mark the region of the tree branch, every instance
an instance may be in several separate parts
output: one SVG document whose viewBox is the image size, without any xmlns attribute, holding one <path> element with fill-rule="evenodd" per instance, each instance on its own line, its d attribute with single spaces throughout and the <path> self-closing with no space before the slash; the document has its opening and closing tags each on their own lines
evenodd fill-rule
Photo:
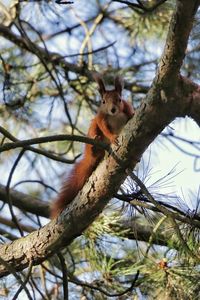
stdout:
<svg viewBox="0 0 200 300">
<path fill-rule="evenodd" d="M 74 160 L 69 160 L 62 157 L 59 157 L 43 149 L 35 148 L 31 146 L 24 145 L 25 149 L 44 156 L 54 160 L 57 161 L 59 161 L 65 163 L 74 163 Z M 16 138 L 9 132 L 4 128 L 1 125 L 0 127 L 0 131 L 3 135 L 9 139 L 14 142 L 21 142 Z M 11 146 L 11 149 L 14 149 L 15 147 L 16 146 Z M 11 145 L 13 144 L 11 143 L 7 143 Z M 1 145 L 0 148 L 2 147 Z M 9 150 L 8 148 L 7 150 Z"/>
<path fill-rule="evenodd" d="M 109 151 L 109 147 L 107 143 L 102 142 L 96 139 L 91 138 L 78 135 L 68 135 L 63 134 L 59 135 L 56 135 L 44 137 L 40 137 L 34 138 L 27 140 L 23 140 L 21 141 L 17 140 L 16 142 L 10 143 L 6 143 L 1 146 L 0 147 L 0 153 L 6 151 L 13 149 L 20 148 L 22 148 L 21 147 L 26 149 L 26 147 L 31 145 L 45 143 L 53 142 L 58 141 L 72 141 L 81 142 L 93 145 L 97 147 L 102 148 L 105 150 Z"/>
<path fill-rule="evenodd" d="M 178 76 L 186 48 L 187 43 L 192 24 L 194 13 L 197 8 L 197 1 L 177 0 L 177 7 L 172 19 L 169 31 L 167 43 L 157 75 L 153 85 L 139 109 L 136 112 L 134 117 L 128 122 L 119 138 L 119 146 L 113 146 L 114 154 L 118 159 L 117 161 L 110 155 L 102 161 L 96 170 L 74 200 L 62 213 L 59 217 L 53 220 L 44 227 L 12 243 L 0 246 L 0 257 L 17 270 L 22 270 L 31 263 L 38 264 L 70 243 L 75 238 L 81 234 L 94 220 L 103 209 L 110 199 L 117 191 L 120 185 L 124 180 L 126 176 L 126 170 L 135 167 L 136 163 L 141 159 L 142 155 L 147 148 L 163 129 L 173 120 L 178 116 L 184 116 L 191 113 L 192 96 L 199 91 L 197 86 L 187 82 Z M 0 267 L 0 277 L 10 273 L 4 263 Z M 169 80 L 169 76 L 173 77 L 174 81 Z M 175 37 L 174 32 L 178 35 L 178 39 Z"/>
<path fill-rule="evenodd" d="M 47 51 L 41 47 L 27 39 L 23 37 L 21 37 L 15 34 L 7 27 L 2 24 L 0 24 L 0 35 L 12 42 L 16 45 L 20 47 L 20 48 L 32 53 L 39 57 L 41 57 L 48 62 L 54 62 L 55 64 L 58 63 L 58 64 L 62 63 L 62 67 L 66 70 L 79 74 L 85 75 L 89 78 L 92 79 L 92 72 L 88 70 L 88 69 L 84 67 L 86 66 L 80 67 L 74 64 L 68 62 L 64 59 L 63 59 L 61 55 Z"/>
<path fill-rule="evenodd" d="M 186 51 L 189 35 L 191 31 L 194 19 L 194 16 L 198 8 L 199 0 L 193 0 L 189 1 L 185 0 L 176 0 L 176 8 L 171 20 L 166 42 L 164 50 L 159 66 L 157 74 L 158 81 L 162 82 L 163 81 L 168 85 L 173 83 L 174 79 L 177 80 L 177 75 L 179 74 Z"/>
<path fill-rule="evenodd" d="M 48 218 L 49 216 L 50 209 L 49 208 L 49 203 L 42 202 L 41 200 L 34 198 L 24 193 L 18 191 L 14 189 L 10 189 L 10 197 L 13 205 L 18 208 L 27 212 L 28 212 L 41 216 Z M 0 199 L 6 203 L 7 203 L 7 195 L 5 185 L 4 187 L 1 183 L 0 185 Z"/>
<path fill-rule="evenodd" d="M 114 0 L 112 1 L 117 2 L 128 5 L 131 9 L 136 10 L 136 11 L 141 10 L 145 12 L 151 12 L 153 11 L 165 2 L 168 0 L 163 0 L 157 1 L 157 3 L 153 5 L 148 7 L 149 6 L 145 6 L 141 1 L 138 0 L 137 2 L 139 3 L 133 3 L 129 1 L 125 0 Z"/>
</svg>

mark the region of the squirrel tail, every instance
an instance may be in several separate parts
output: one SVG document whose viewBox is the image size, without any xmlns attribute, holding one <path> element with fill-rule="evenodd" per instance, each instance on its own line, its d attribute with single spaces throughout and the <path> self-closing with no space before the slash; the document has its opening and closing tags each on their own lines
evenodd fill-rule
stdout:
<svg viewBox="0 0 200 300">
<path fill-rule="evenodd" d="M 71 172 L 67 180 L 64 184 L 59 195 L 53 204 L 51 210 L 51 218 L 53 218 L 57 216 L 76 196 L 92 173 L 96 166 L 96 162 L 94 161 L 88 161 L 85 156 L 81 161 L 77 162 Z"/>
</svg>

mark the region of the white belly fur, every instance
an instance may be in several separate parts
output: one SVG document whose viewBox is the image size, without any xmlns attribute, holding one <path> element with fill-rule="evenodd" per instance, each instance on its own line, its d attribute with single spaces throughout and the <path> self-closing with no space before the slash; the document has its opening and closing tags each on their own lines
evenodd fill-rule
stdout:
<svg viewBox="0 0 200 300">
<path fill-rule="evenodd" d="M 113 133 L 118 134 L 119 134 L 123 127 L 124 127 L 128 120 L 128 118 L 126 114 L 123 113 L 125 112 L 122 112 L 114 116 L 108 116 L 108 119 L 107 120 L 110 128 Z"/>
</svg>

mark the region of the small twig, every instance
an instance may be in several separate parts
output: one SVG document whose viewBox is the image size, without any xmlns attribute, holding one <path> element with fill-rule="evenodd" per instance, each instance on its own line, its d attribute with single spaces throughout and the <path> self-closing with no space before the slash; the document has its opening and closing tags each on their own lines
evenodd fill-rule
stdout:
<svg viewBox="0 0 200 300">
<path fill-rule="evenodd" d="M 118 293 L 113 293 L 113 294 L 108 292 L 101 288 L 88 283 L 82 281 L 78 279 L 69 279 L 69 282 L 71 282 L 78 285 L 92 289 L 96 290 L 105 295 L 109 297 L 118 297 L 122 296 L 131 291 L 134 289 L 135 285 L 140 273 L 139 270 L 138 270 L 135 275 L 135 277 L 130 286 L 131 287 L 129 287 L 123 291 Z"/>
<path fill-rule="evenodd" d="M 13 275 L 21 286 L 19 287 L 23 289 L 24 289 L 27 295 L 28 299 L 32 300 L 32 298 L 28 289 L 26 286 L 26 282 L 24 282 L 15 270 L 12 265 L 7 262 L 0 257 L 0 264 L 4 265 L 7 270 L 9 271 L 9 273 Z M 29 265 L 32 270 L 32 263 L 31 261 Z"/>
<path fill-rule="evenodd" d="M 29 45 L 33 52 L 40 60 L 50 77 L 55 84 L 56 87 L 63 102 L 65 111 L 71 126 L 73 129 L 73 125 L 70 113 L 69 112 L 68 106 L 65 100 L 65 98 L 62 86 L 60 82 L 59 76 L 55 77 L 53 73 L 50 69 L 49 65 L 48 65 L 51 59 L 50 60 L 50 55 L 45 43 L 39 31 L 35 29 L 33 25 L 28 22 L 18 19 L 18 23 L 16 22 L 15 21 L 15 25 L 23 37 L 23 38 Z M 22 23 L 24 23 L 32 29 L 39 37 L 44 47 L 44 50 L 47 56 L 48 57 L 44 57 L 41 53 L 36 46 L 29 37 L 23 27 Z M 52 61 L 52 66 L 56 74 L 56 68 Z"/>
<path fill-rule="evenodd" d="M 77 135 L 66 135 L 62 134 L 60 135 L 56 135 L 44 137 L 40 137 L 26 140 L 21 141 L 17 140 L 16 142 L 10 143 L 6 143 L 0 147 L 0 153 L 6 151 L 13 149 L 20 148 L 25 148 L 26 151 L 26 147 L 31 145 L 45 143 L 59 141 L 73 141 L 85 143 L 90 144 L 103 149 L 109 152 L 110 150 L 110 148 L 108 144 L 100 141 L 96 139 L 91 138 Z"/>
<path fill-rule="evenodd" d="M 69 164 L 73 164 L 75 160 L 70 160 L 60 157 L 57 156 L 45 150 L 40 149 L 29 146 L 26 146 L 25 149 L 35 153 L 37 153 L 44 156 L 54 160 L 57 161 Z M 1 125 L 0 127 L 0 133 L 1 133 L 6 137 L 14 142 L 18 142 L 19 140 L 16 138 L 4 128 Z"/>
<path fill-rule="evenodd" d="M 140 5 L 143 10 L 147 12 L 151 12 L 153 11 L 165 2 L 168 0 L 161 0 L 156 2 L 158 3 L 156 3 L 150 7 L 146 7 L 140 0 L 137 0 L 137 1 Z"/>
<path fill-rule="evenodd" d="M 145 253 L 145 257 L 146 257 L 153 243 L 156 233 L 157 232 L 159 228 L 162 224 L 162 223 L 168 218 L 164 215 L 158 222 L 154 228 L 153 227 L 153 231 L 149 239 L 148 246 Z"/>
<path fill-rule="evenodd" d="M 60 263 L 62 271 L 63 277 L 62 275 L 63 289 L 63 300 L 67 300 L 69 299 L 68 296 L 68 281 L 67 266 L 65 262 L 65 260 L 62 254 L 59 252 L 57 255 L 60 261 Z"/>
<path fill-rule="evenodd" d="M 49 189 L 57 194 L 58 192 L 56 189 L 42 181 L 43 180 L 22 180 L 13 185 L 13 189 L 17 187 L 18 185 L 26 183 L 37 183 L 42 185 L 45 189 Z"/>
<path fill-rule="evenodd" d="M 62 5 L 65 4 L 63 5 L 68 4 L 74 4 L 74 2 L 72 1 L 59 0 L 55 0 L 55 4 L 56 3 L 60 5 Z"/>
<path fill-rule="evenodd" d="M 146 208 L 154 211 L 161 212 L 157 207 L 147 204 L 152 202 L 144 195 L 143 195 L 141 191 L 138 192 L 125 195 L 117 194 L 116 193 L 115 197 L 120 200 L 124 201 L 131 204 L 138 205 L 142 206 Z M 179 208 L 164 202 L 157 200 L 156 201 L 157 203 L 165 207 L 173 212 L 173 211 L 177 213 L 183 217 L 188 218 L 192 218 L 199 222 L 200 221 L 200 217 L 196 214 L 192 214 L 192 215 L 187 212 L 185 212 L 180 209 Z M 186 220 L 184 221 L 190 224 L 192 223 Z"/>
<path fill-rule="evenodd" d="M 189 224 L 198 228 L 200 228 L 200 222 L 191 218 L 186 216 L 187 215 L 182 216 L 181 214 L 174 212 L 168 209 L 157 201 L 154 198 L 148 190 L 145 185 L 131 170 L 127 169 L 126 168 L 126 172 L 132 179 L 140 188 L 142 192 L 147 198 L 155 207 L 159 211 L 165 215 L 170 218 L 180 220 L 178 221 L 186 222 Z M 115 160 L 119 165 L 123 167 L 123 161 L 118 157 L 114 151 L 113 151 L 109 153 Z"/>
<path fill-rule="evenodd" d="M 16 160 L 11 169 L 7 182 L 6 186 L 7 200 L 9 208 L 12 218 L 12 220 L 15 224 L 19 231 L 22 237 L 24 235 L 23 231 L 20 226 L 16 217 L 13 210 L 12 202 L 12 198 L 10 196 L 10 186 L 12 178 L 12 177 L 17 166 L 20 160 L 25 152 L 24 148 L 23 150 L 21 150 Z"/>
<path fill-rule="evenodd" d="M 129 2 L 131 1 L 121 0 L 113 0 L 113 2 L 116 2 L 128 5 L 130 7 L 133 9 L 143 9 L 141 6 L 141 5 L 135 3 Z"/>
<path fill-rule="evenodd" d="M 187 243 L 184 239 L 179 227 L 175 219 L 174 218 L 170 218 L 171 221 L 173 225 L 176 232 L 178 238 L 182 245 L 182 246 L 185 250 L 191 257 L 195 257 L 199 262 L 199 257 L 190 249 Z"/>
<path fill-rule="evenodd" d="M 47 299 L 43 293 L 41 292 L 41 288 L 38 287 L 38 284 L 36 284 L 32 276 L 31 277 L 31 282 L 36 291 L 39 293 L 42 298 L 42 299 L 47 300 Z"/>
<path fill-rule="evenodd" d="M 155 4 L 150 7 L 146 7 L 140 0 L 137 0 L 138 3 L 134 3 L 127 0 L 113 0 L 113 2 L 117 2 L 128 5 L 131 9 L 136 10 L 141 10 L 147 12 L 151 12 L 153 11 L 165 2 L 168 0 L 161 0 L 159 1 Z"/>
<path fill-rule="evenodd" d="M 95 49 L 91 51 L 89 51 L 82 53 L 78 53 L 65 55 L 60 58 L 67 58 L 71 57 L 84 56 L 97 53 L 105 50 L 113 46 L 116 42 L 115 40 L 114 42 L 112 42 L 105 46 L 103 46 L 99 48 Z M 52 61 L 56 62 L 57 61 L 57 57 L 55 60 Z"/>
<path fill-rule="evenodd" d="M 25 279 L 23 283 L 23 285 L 21 285 L 16 293 L 12 299 L 12 300 L 16 300 L 18 297 L 18 296 L 22 290 L 23 288 L 24 290 L 24 288 L 29 280 L 29 279 L 31 275 L 33 264 L 33 262 L 30 262 L 27 274 Z"/>
<path fill-rule="evenodd" d="M 156 208 L 162 213 L 168 217 L 174 219 L 176 219 L 182 222 L 185 222 L 198 228 L 200 228 L 200 222 L 197 220 L 195 220 L 185 215 L 183 216 L 180 214 L 172 211 L 167 208 L 159 202 L 154 199 L 154 198 L 148 190 L 145 185 L 135 174 L 128 170 L 127 171 L 127 175 L 129 175 L 133 180 L 141 189 L 141 190 L 143 193 Z"/>
</svg>

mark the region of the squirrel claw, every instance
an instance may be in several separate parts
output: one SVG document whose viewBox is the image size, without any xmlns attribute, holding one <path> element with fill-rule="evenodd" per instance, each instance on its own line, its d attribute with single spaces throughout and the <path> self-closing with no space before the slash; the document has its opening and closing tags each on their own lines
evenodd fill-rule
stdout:
<svg viewBox="0 0 200 300">
<path fill-rule="evenodd" d="M 112 139 L 112 143 L 116 146 L 119 146 L 118 136 L 117 136 Z"/>
</svg>

